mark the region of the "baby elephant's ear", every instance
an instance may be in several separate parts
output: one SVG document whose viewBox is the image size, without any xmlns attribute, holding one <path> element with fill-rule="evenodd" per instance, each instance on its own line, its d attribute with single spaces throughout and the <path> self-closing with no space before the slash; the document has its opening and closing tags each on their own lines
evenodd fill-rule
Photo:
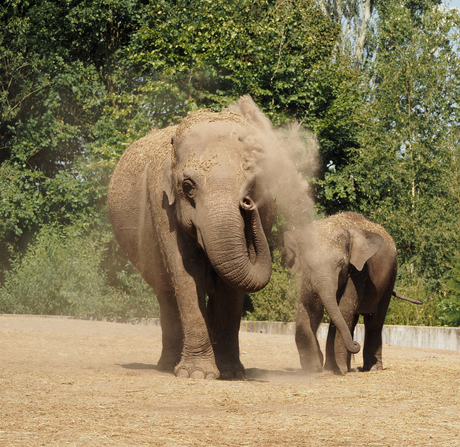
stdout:
<svg viewBox="0 0 460 447">
<path fill-rule="evenodd" d="M 298 270 L 300 266 L 300 260 L 299 245 L 296 237 L 295 236 L 295 232 L 291 231 L 286 231 L 283 236 L 284 236 L 285 261 L 285 262 L 289 269 L 291 274 L 294 275 Z"/>
<path fill-rule="evenodd" d="M 175 201 L 175 192 L 173 182 L 172 162 L 170 153 L 166 156 L 165 164 L 163 170 L 163 176 L 162 185 L 163 189 L 167 196 L 169 205 L 172 205 Z M 173 142 L 171 139 L 171 149 Z"/>
<path fill-rule="evenodd" d="M 362 270 L 365 264 L 380 248 L 384 242 L 383 237 L 376 233 L 371 232 L 358 228 L 353 228 L 349 230 L 351 235 L 350 258 L 350 262 L 358 271 Z"/>
</svg>

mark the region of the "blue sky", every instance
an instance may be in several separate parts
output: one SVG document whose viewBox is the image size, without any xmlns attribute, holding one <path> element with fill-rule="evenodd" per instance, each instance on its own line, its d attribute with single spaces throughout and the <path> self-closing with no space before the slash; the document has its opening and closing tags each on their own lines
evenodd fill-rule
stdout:
<svg viewBox="0 0 460 447">
<path fill-rule="evenodd" d="M 442 2 L 451 7 L 459 7 L 460 9 L 460 0 L 453 0 L 447 1 L 447 0 L 444 2 Z"/>
</svg>

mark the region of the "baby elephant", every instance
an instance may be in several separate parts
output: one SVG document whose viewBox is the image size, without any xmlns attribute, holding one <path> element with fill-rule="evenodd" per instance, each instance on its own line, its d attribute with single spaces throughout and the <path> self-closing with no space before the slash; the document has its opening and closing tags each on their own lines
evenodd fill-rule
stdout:
<svg viewBox="0 0 460 447">
<path fill-rule="evenodd" d="M 363 353 L 365 371 L 382 369 L 382 329 L 395 282 L 397 270 L 397 253 L 395 244 L 391 236 L 381 226 L 366 219 L 362 215 L 352 212 L 338 214 L 317 222 L 303 231 L 295 230 L 287 232 L 284 237 L 287 264 L 293 275 L 300 266 L 302 275 L 301 298 L 299 303 L 297 320 L 296 341 L 302 367 L 306 372 L 321 371 L 323 366 L 323 357 L 316 336 L 317 329 L 322 320 L 325 306 L 331 320 L 327 341 L 325 369 L 333 370 L 336 374 L 345 374 L 350 368 L 351 353 L 357 353 L 360 348 L 359 344 L 353 341 L 352 336 L 360 314 L 364 315 L 365 337 Z"/>
</svg>

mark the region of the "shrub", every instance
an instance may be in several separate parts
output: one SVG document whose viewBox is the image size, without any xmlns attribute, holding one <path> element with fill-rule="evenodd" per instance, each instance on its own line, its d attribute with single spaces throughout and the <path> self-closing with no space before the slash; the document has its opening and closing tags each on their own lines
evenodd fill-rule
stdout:
<svg viewBox="0 0 460 447">
<path fill-rule="evenodd" d="M 272 275 L 269 284 L 261 291 L 250 295 L 253 304 L 254 310 L 246 313 L 245 319 L 259 321 L 277 321 L 288 322 L 296 320 L 297 305 L 300 291 L 300 283 L 297 278 L 290 275 L 289 270 L 282 265 L 280 252 L 276 248 L 273 253 Z"/>
<path fill-rule="evenodd" d="M 451 267 L 450 276 L 446 286 L 446 291 L 441 298 L 439 306 L 442 312 L 440 318 L 444 325 L 458 327 L 460 326 L 460 253 L 457 253 L 451 256 L 450 263 Z"/>
<path fill-rule="evenodd" d="M 104 258 L 105 245 L 100 235 L 86 235 L 76 226 L 61 228 L 50 226 L 43 226 L 23 256 L 13 256 L 12 269 L 5 273 L 5 281 L 0 290 L 0 310 L 5 313 L 20 313 L 50 315 L 70 315 L 84 318 L 157 316 L 158 312 L 153 292 L 142 280 L 139 274 L 131 273 L 128 269 L 118 274 L 122 288 L 115 288 L 107 283 L 107 272 L 100 268 Z M 151 311 L 146 313 L 147 308 Z"/>
<path fill-rule="evenodd" d="M 440 318 L 439 298 L 439 294 L 433 290 L 427 282 L 422 278 L 413 273 L 413 269 L 409 263 L 405 263 L 400 266 L 398 272 L 398 278 L 395 285 L 395 291 L 400 294 L 414 299 L 418 299 L 422 301 L 423 305 L 416 305 L 396 298 L 392 298 L 386 317 L 385 324 L 399 325 L 432 326 L 439 326 L 443 324 Z"/>
</svg>

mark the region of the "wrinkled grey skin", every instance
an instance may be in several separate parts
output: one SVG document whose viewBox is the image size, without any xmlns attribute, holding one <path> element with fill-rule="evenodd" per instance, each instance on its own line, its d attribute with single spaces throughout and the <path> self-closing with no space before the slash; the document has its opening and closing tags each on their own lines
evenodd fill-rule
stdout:
<svg viewBox="0 0 460 447">
<path fill-rule="evenodd" d="M 244 369 L 239 358 L 238 332 L 245 293 L 260 290 L 268 283 L 271 273 L 271 260 L 266 234 L 270 231 L 272 218 L 271 202 L 258 191 L 256 171 L 248 160 L 254 143 L 251 126 L 243 116 L 229 112 L 198 111 L 188 116 L 178 125 L 154 131 L 128 148 L 122 157 L 112 177 L 109 195 L 110 216 L 116 237 L 127 256 L 153 288 L 160 304 L 163 348 L 158 367 L 164 370 L 174 370 L 176 376 L 208 379 L 221 378 L 227 379 L 244 377 Z"/>
<path fill-rule="evenodd" d="M 322 371 L 323 365 L 323 355 L 320 349 L 316 335 L 325 307 L 332 321 L 327 338 L 325 369 L 332 370 L 337 374 L 344 374 L 350 370 L 351 353 L 359 352 L 359 345 L 351 339 L 360 314 L 364 316 L 365 336 L 363 355 L 365 371 L 382 369 L 382 329 L 396 278 L 397 266 L 397 254 L 395 245 L 391 237 L 381 226 L 369 221 L 359 214 L 349 212 L 332 216 L 316 223 L 308 229 L 290 231 L 285 234 L 286 261 L 293 275 L 300 267 L 302 277 L 301 298 L 299 303 L 297 320 L 296 341 L 302 367 L 306 372 Z M 306 234 L 314 237 L 305 238 Z"/>
</svg>

